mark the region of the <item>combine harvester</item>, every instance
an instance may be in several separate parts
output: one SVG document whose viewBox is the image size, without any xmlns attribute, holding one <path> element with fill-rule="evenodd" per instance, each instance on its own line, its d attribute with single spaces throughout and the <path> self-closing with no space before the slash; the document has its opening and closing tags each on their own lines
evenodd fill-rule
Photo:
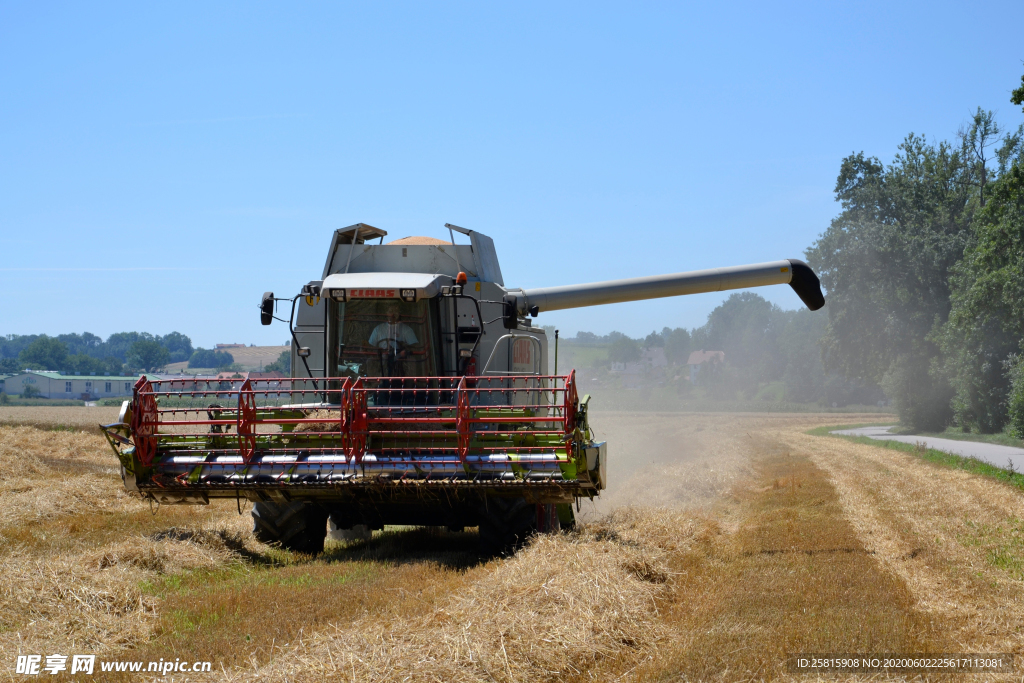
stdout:
<svg viewBox="0 0 1024 683">
<path fill-rule="evenodd" d="M 262 297 L 261 322 L 266 326 L 275 318 L 288 324 L 292 337 L 292 378 L 225 381 L 139 379 L 118 423 L 102 427 L 119 459 L 126 490 L 161 504 L 207 504 L 212 497 L 253 500 L 254 535 L 261 541 L 306 553 L 322 552 L 327 528 L 364 534 L 388 524 L 478 529 L 482 551 L 493 554 L 513 549 L 532 533 L 551 531 L 574 523 L 573 502 L 596 496 L 606 485 L 607 446 L 594 440 L 588 425 L 588 396 L 578 397 L 574 372 L 549 374 L 549 339 L 530 322 L 540 312 L 629 301 L 788 283 L 812 311 L 825 305 L 818 278 L 804 262 L 794 260 L 586 284 L 525 290 L 505 288 L 493 241 L 480 233 L 448 224 L 452 243 L 430 238 L 407 238 L 383 245 L 385 231 L 359 224 L 334 232 L 321 278 L 310 282 L 293 298 Z M 453 230 L 468 236 L 470 244 L 455 245 Z"/>
</svg>

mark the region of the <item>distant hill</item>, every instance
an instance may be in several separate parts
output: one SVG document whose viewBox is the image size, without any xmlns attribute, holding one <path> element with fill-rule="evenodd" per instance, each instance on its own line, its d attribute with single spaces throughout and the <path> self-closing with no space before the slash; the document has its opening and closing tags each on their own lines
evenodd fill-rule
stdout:
<svg viewBox="0 0 1024 683">
<path fill-rule="evenodd" d="M 229 348 L 223 350 L 231 354 L 237 364 L 245 371 L 258 371 L 267 365 L 277 360 L 282 352 L 289 350 L 290 346 L 250 346 L 252 347 Z M 173 363 L 166 366 L 166 372 L 173 373 L 187 369 L 189 363 L 185 362 Z"/>
</svg>

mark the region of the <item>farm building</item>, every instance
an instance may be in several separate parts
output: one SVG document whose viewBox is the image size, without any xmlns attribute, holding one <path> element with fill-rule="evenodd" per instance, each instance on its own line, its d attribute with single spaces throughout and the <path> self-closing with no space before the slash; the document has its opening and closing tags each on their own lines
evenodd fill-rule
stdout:
<svg viewBox="0 0 1024 683">
<path fill-rule="evenodd" d="M 4 392 L 10 395 L 38 392 L 38 396 L 43 398 L 93 400 L 104 398 L 127 397 L 131 396 L 133 386 L 138 378 L 134 376 L 65 375 L 56 372 L 34 371 L 25 371 L 6 378 L 4 385 Z"/>
</svg>

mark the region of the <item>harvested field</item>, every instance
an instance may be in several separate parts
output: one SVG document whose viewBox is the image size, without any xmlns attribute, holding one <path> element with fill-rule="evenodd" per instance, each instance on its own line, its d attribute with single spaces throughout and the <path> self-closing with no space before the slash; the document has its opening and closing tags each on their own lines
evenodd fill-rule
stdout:
<svg viewBox="0 0 1024 683">
<path fill-rule="evenodd" d="M 0 425 L 29 425 L 47 429 L 61 428 L 77 430 L 96 431 L 99 424 L 108 424 L 117 421 L 120 409 L 116 407 L 50 407 L 46 406 L 34 407 L 0 407 Z"/>
<path fill-rule="evenodd" d="M 474 553 L 475 534 L 391 528 L 367 541 L 329 542 L 326 554 L 316 559 L 268 548 L 250 538 L 248 513 L 239 517 L 234 501 L 199 507 L 150 508 L 121 492 L 113 457 L 99 434 L 0 425 L 0 636 L 10 677 L 16 653 L 95 653 L 103 660 L 210 660 L 215 669 L 198 680 L 293 681 L 585 681 L 738 680 L 786 678 L 785 656 L 799 652 L 1024 652 L 1024 495 L 997 481 L 933 465 L 906 453 L 804 433 L 815 426 L 836 423 L 836 415 L 594 413 L 598 436 L 611 442 L 610 489 L 597 504 L 584 503 L 584 522 L 576 532 L 538 538 L 513 558 L 483 560 Z M 129 680 L 129 674 L 96 673 L 95 680 Z"/>
</svg>

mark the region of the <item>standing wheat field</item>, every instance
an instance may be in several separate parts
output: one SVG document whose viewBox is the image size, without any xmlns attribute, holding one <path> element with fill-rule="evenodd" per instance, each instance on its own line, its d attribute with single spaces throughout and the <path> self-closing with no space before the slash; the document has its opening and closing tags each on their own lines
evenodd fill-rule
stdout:
<svg viewBox="0 0 1024 683">
<path fill-rule="evenodd" d="M 114 456 L 93 426 L 98 408 L 0 416 L 0 630 L 5 676 L 13 678 L 18 653 L 90 652 L 102 660 L 211 660 L 215 671 L 178 680 L 297 681 L 586 681 L 739 680 L 787 678 L 786 656 L 801 652 L 1024 652 L 1024 495 L 999 481 L 932 465 L 909 454 L 805 433 L 836 421 L 836 415 L 593 413 L 596 435 L 611 442 L 610 488 L 596 503 L 584 502 L 577 530 L 539 537 L 512 558 L 484 559 L 475 552 L 475 533 L 389 527 L 368 541 L 330 542 L 324 555 L 313 558 L 262 545 L 251 538 L 249 512 L 232 501 L 202 506 L 151 507 L 123 492 Z M 132 675 L 96 672 L 94 680 L 129 680 Z M 844 422 L 875 421 L 877 416 L 843 416 Z"/>
</svg>

